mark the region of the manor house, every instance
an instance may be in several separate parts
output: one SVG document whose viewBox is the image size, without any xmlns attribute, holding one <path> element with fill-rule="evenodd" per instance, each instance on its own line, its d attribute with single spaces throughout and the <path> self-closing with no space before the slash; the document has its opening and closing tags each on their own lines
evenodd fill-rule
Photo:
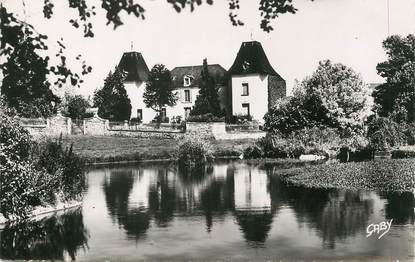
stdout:
<svg viewBox="0 0 415 262">
<path fill-rule="evenodd" d="M 221 65 L 217 64 L 208 65 L 208 69 L 211 76 L 215 79 L 219 92 L 220 106 L 227 115 L 249 115 L 260 122 L 263 122 L 263 117 L 270 107 L 275 104 L 276 100 L 286 96 L 286 82 L 274 69 L 269 62 L 261 43 L 254 41 L 243 42 L 231 68 L 227 71 Z M 143 123 L 150 123 L 156 116 L 156 112 L 150 108 L 147 108 L 143 100 L 143 96 L 145 89 L 145 83 L 148 79 L 149 69 L 141 53 L 135 52 L 125 52 L 119 63 L 118 67 L 126 73 L 125 88 L 131 101 L 132 109 L 131 118 L 137 118 L 141 119 Z M 163 108 L 162 115 L 164 119 L 170 119 L 179 116 L 183 119 L 187 118 L 199 93 L 199 89 L 198 84 L 201 77 L 202 65 L 195 65 L 193 66 L 184 66 L 176 67 L 171 70 L 172 78 L 178 100 L 175 106 Z"/>
</svg>

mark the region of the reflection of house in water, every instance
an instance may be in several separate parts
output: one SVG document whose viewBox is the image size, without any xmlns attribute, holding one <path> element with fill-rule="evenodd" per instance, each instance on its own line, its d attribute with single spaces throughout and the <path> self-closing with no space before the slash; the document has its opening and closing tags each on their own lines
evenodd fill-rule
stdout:
<svg viewBox="0 0 415 262">
<path fill-rule="evenodd" d="M 148 200 L 150 188 L 151 184 L 155 183 L 156 176 L 157 174 L 156 170 L 150 169 L 139 169 L 130 194 L 128 200 L 128 208 L 130 209 L 135 208 L 141 210 L 147 209 L 148 207 L 149 200 Z"/>
<path fill-rule="evenodd" d="M 261 211 L 267 210 L 271 208 L 271 200 L 270 195 L 267 189 L 268 180 L 265 171 L 257 169 L 253 170 L 250 168 L 241 168 L 237 169 L 234 175 L 234 183 L 235 205 L 235 210 L 241 210 L 239 211 L 247 210 L 252 211 L 256 210 Z"/>
<path fill-rule="evenodd" d="M 235 200 L 234 213 L 238 224 L 246 240 L 255 246 L 263 244 L 266 240 L 272 224 L 275 213 L 275 209 L 272 208 L 270 194 L 268 188 L 268 178 L 265 170 L 263 170 L 245 165 L 244 165 L 235 169 L 234 178 L 234 196 Z"/>
</svg>

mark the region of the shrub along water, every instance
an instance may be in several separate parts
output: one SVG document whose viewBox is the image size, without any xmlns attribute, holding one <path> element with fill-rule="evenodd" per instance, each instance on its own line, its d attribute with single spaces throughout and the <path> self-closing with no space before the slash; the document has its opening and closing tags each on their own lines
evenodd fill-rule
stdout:
<svg viewBox="0 0 415 262">
<path fill-rule="evenodd" d="M 213 152 L 210 145 L 209 141 L 201 139 L 200 137 L 193 136 L 189 136 L 184 139 L 179 145 L 177 151 L 177 158 L 180 166 L 191 167 L 203 166 L 208 163 L 212 162 L 214 158 L 213 156 Z"/>
<path fill-rule="evenodd" d="M 0 174 L 1 178 L 0 189 L 0 213 L 6 218 L 27 217 L 34 208 L 38 206 L 45 206 L 55 204 L 57 200 L 62 201 L 79 199 L 81 191 L 85 185 L 85 166 L 82 160 L 73 154 L 71 150 L 63 150 L 62 146 L 57 146 L 57 142 L 47 142 L 46 145 L 38 145 L 32 141 L 28 132 L 20 126 L 12 111 L 9 109 L 0 101 Z M 52 152 L 51 148 L 57 149 Z"/>
<path fill-rule="evenodd" d="M 367 142 L 363 136 L 354 136 L 353 139 L 346 136 L 343 137 L 337 129 L 331 128 L 321 128 L 316 127 L 312 128 L 306 128 L 286 135 L 275 133 L 268 133 L 267 136 L 259 140 L 253 145 L 245 149 L 244 154 L 244 158 L 259 158 L 263 157 L 272 158 L 297 158 L 303 154 L 314 154 L 332 158 L 337 156 L 342 148 L 346 148 L 351 151 L 359 151 L 364 149 L 367 144 Z"/>
</svg>

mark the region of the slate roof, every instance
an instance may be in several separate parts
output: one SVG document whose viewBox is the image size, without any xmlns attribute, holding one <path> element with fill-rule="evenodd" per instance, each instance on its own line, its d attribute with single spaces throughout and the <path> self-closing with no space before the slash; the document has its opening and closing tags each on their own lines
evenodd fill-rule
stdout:
<svg viewBox="0 0 415 262">
<path fill-rule="evenodd" d="M 122 57 L 119 63 L 118 68 L 123 71 L 127 73 L 126 80 L 124 81 L 135 81 L 140 82 L 147 81 L 149 72 L 149 70 L 145 61 L 141 53 L 135 52 L 125 52 Z"/>
<path fill-rule="evenodd" d="M 197 86 L 200 79 L 203 66 L 201 65 L 196 65 L 194 66 L 185 66 L 175 67 L 171 72 L 174 87 L 183 87 L 183 79 L 185 75 L 193 76 L 194 80 L 191 86 Z M 227 72 L 221 65 L 217 64 L 208 65 L 208 69 L 209 73 L 213 76 L 217 84 L 222 85 L 226 84 L 226 76 Z"/>
<path fill-rule="evenodd" d="M 270 63 L 260 42 L 254 41 L 249 42 L 243 42 L 232 66 L 229 70 L 229 73 L 232 75 L 260 74 L 267 75 L 273 75 L 279 77 L 283 80 L 281 76 L 274 70 Z"/>
</svg>

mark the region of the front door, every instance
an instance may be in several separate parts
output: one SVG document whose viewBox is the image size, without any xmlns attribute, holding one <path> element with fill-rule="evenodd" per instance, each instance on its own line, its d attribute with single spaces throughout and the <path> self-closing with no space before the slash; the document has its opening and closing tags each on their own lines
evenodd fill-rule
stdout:
<svg viewBox="0 0 415 262">
<path fill-rule="evenodd" d="M 186 107 L 184 108 L 185 112 L 185 119 L 187 119 L 189 117 L 191 109 L 191 107 Z"/>
</svg>

